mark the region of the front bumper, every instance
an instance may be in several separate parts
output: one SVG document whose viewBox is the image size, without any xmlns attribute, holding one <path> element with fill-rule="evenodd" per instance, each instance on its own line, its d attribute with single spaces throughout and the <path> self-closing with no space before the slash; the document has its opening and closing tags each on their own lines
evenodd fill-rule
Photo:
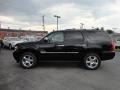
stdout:
<svg viewBox="0 0 120 90">
<path fill-rule="evenodd" d="M 20 52 L 16 51 L 14 51 L 13 54 L 13 56 L 17 63 L 19 62 L 20 56 Z"/>
</svg>

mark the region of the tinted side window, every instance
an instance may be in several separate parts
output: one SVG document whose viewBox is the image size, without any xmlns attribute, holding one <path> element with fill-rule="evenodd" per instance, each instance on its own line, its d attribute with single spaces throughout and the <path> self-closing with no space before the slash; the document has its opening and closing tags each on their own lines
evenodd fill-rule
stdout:
<svg viewBox="0 0 120 90">
<path fill-rule="evenodd" d="M 83 37 L 81 33 L 82 32 L 77 32 L 76 30 L 75 32 L 69 31 L 71 32 L 66 32 L 65 36 L 65 40 L 68 42 L 82 42 L 83 41 Z"/>
<path fill-rule="evenodd" d="M 107 33 L 103 32 L 95 31 L 97 32 L 87 32 L 85 33 L 87 37 L 88 40 L 91 41 L 110 41 L 110 37 Z"/>
</svg>

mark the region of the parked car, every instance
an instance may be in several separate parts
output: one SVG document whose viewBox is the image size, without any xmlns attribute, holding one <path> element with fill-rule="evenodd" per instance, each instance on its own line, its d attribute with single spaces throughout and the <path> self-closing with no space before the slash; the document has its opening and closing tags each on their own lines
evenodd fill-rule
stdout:
<svg viewBox="0 0 120 90">
<path fill-rule="evenodd" d="M 34 36 L 29 36 L 31 35 L 27 36 L 21 36 L 20 38 L 26 41 L 26 42 L 37 41 L 37 38 Z"/>
<path fill-rule="evenodd" d="M 23 67 L 28 69 L 34 67 L 38 62 L 42 61 L 46 62 L 47 61 L 69 61 L 76 61 L 81 62 L 83 66 L 87 69 L 92 70 L 94 70 L 100 67 L 101 63 L 101 61 L 113 59 L 115 55 L 115 45 L 112 40 L 110 36 L 105 32 L 104 31 L 90 30 L 62 30 L 60 31 L 55 31 L 49 34 L 43 38 L 39 41 L 33 42 L 21 43 L 16 45 L 15 50 L 13 53 L 13 55 L 16 61 Z"/>
<path fill-rule="evenodd" d="M 13 49 L 14 48 L 16 44 L 23 42 L 24 42 L 26 41 L 17 37 L 5 37 L 3 40 L 3 44 L 4 46 L 10 48 L 8 49 Z"/>
<path fill-rule="evenodd" d="M 35 35 L 36 41 L 39 41 L 44 37 L 40 36 L 36 36 Z"/>
<path fill-rule="evenodd" d="M 120 50 L 120 39 L 117 39 L 115 42 L 115 48 L 118 49 L 119 48 Z"/>
</svg>

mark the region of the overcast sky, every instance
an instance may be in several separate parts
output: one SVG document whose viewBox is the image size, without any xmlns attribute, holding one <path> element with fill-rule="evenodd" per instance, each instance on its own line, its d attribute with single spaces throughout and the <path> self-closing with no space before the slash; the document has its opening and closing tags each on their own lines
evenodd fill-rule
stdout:
<svg viewBox="0 0 120 90">
<path fill-rule="evenodd" d="M 59 29 L 64 29 L 75 28 L 79 29 L 80 27 L 80 23 L 84 23 L 85 24 L 85 28 L 98 27 L 105 27 L 106 29 L 119 28 L 115 31 L 119 32 L 120 24 L 120 0 L 0 0 L 0 22 L 2 23 L 2 27 L 4 28 L 8 28 L 7 27 L 19 29 L 19 28 L 26 29 L 38 30 L 42 30 L 42 15 L 45 15 L 45 18 L 46 30 L 50 31 L 54 29 L 56 29 L 56 18 L 52 16 L 57 15 L 61 16 L 61 18 L 59 20 Z"/>
</svg>

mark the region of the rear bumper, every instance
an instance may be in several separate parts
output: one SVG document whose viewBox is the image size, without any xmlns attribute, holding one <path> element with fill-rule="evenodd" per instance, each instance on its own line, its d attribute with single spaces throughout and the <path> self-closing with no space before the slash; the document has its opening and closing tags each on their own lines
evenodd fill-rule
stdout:
<svg viewBox="0 0 120 90">
<path fill-rule="evenodd" d="M 102 51 L 101 59 L 104 60 L 109 60 L 114 58 L 115 56 L 115 51 L 104 51 L 103 53 Z"/>
</svg>

